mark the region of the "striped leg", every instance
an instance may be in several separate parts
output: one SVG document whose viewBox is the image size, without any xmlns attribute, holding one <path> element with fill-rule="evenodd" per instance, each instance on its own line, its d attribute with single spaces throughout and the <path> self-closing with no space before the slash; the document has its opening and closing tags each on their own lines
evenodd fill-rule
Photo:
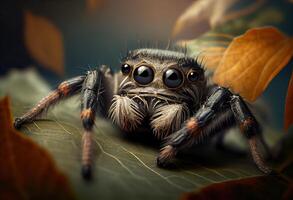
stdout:
<svg viewBox="0 0 293 200">
<path fill-rule="evenodd" d="M 178 131 L 172 134 L 169 138 L 164 148 L 162 148 L 157 160 L 158 165 L 164 167 L 168 165 L 179 149 L 190 147 L 193 143 L 194 145 L 202 139 L 217 133 L 217 128 L 214 127 L 223 128 L 233 126 L 236 120 L 240 127 L 241 131 L 245 134 L 248 139 L 251 153 L 256 164 L 261 171 L 267 174 L 271 172 L 271 168 L 267 167 L 261 154 L 258 147 L 259 142 L 258 137 L 260 134 L 260 130 L 257 122 L 242 99 L 238 96 L 234 95 L 226 89 L 219 86 L 207 100 L 203 106 L 199 109 L 195 115 L 185 122 L 184 126 Z M 230 117 L 232 110 L 234 120 L 227 121 L 229 118 L 218 118 L 221 116 L 216 113 L 222 112 L 227 109 L 229 109 L 228 113 Z"/>
<path fill-rule="evenodd" d="M 266 151 L 268 151 L 268 147 L 264 145 L 264 141 L 260 140 L 262 139 L 261 130 L 258 123 L 243 100 L 239 96 L 235 95 L 231 97 L 231 109 L 233 112 L 234 116 L 238 123 L 241 131 L 246 137 L 248 140 L 249 145 L 252 156 L 255 163 L 260 170 L 266 174 L 270 174 L 273 170 L 267 166 L 261 153 L 259 147 L 259 145 L 263 145 Z"/>
<path fill-rule="evenodd" d="M 208 124 L 202 127 L 197 135 L 191 134 L 188 132 L 187 127 L 180 130 L 174 133 L 168 137 L 164 147 L 162 148 L 160 153 L 157 159 L 158 166 L 163 167 L 167 167 L 172 166 L 172 161 L 175 156 L 180 149 L 184 149 L 189 147 L 194 144 L 202 143 L 205 140 L 218 133 L 223 134 L 223 132 L 232 127 L 236 124 L 233 114 L 231 110 L 225 110 L 215 115 L 215 120 L 211 120 Z M 189 125 L 184 125 L 187 126 Z"/>
<path fill-rule="evenodd" d="M 161 167 L 167 167 L 172 164 L 172 160 L 180 149 L 188 148 L 192 145 L 200 142 L 215 133 L 215 131 L 233 126 L 235 123 L 232 112 L 229 109 L 229 105 L 227 102 L 230 98 L 231 94 L 228 90 L 224 88 L 218 87 L 214 91 L 209 97 L 201 108 L 190 118 L 184 123 L 182 128 L 169 136 L 157 159 L 157 165 Z"/>
<path fill-rule="evenodd" d="M 102 76 L 100 71 L 92 71 L 88 73 L 88 74 L 84 82 L 82 90 L 81 103 L 81 117 L 83 126 L 85 131 L 84 130 L 82 141 L 82 174 L 85 179 L 88 180 L 92 178 L 92 167 L 93 163 L 92 159 L 93 149 L 93 134 L 92 130 L 94 125 L 95 115 L 99 105 L 99 98 L 101 98 Z"/>
<path fill-rule="evenodd" d="M 79 76 L 65 81 L 60 84 L 57 89 L 53 90 L 50 94 L 39 101 L 37 105 L 27 112 L 22 116 L 18 118 L 16 118 L 14 124 L 15 128 L 20 128 L 23 123 L 25 123 L 30 122 L 34 120 L 38 117 L 51 106 L 53 105 L 62 99 L 70 96 L 80 91 L 83 82 L 85 78 L 85 76 Z"/>
</svg>

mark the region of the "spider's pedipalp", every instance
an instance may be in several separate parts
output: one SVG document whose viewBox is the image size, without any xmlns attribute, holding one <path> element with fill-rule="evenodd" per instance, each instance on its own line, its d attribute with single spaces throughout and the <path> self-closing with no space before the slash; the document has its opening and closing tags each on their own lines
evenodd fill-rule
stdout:
<svg viewBox="0 0 293 200">
<path fill-rule="evenodd" d="M 144 117 L 144 114 L 142 108 L 141 110 L 139 104 L 132 99 L 126 96 L 124 96 L 114 95 L 113 99 L 112 104 L 109 110 L 109 116 L 113 122 L 114 123 L 118 125 L 121 129 L 127 132 L 130 132 L 134 130 L 139 126 L 142 121 Z"/>
<path fill-rule="evenodd" d="M 154 107 L 154 111 L 151 117 L 151 119 L 150 124 L 156 137 L 163 139 L 165 137 L 181 127 L 182 123 L 188 118 L 189 114 L 188 108 L 187 105 L 183 104 L 168 104 L 160 103 L 163 104 L 156 107 L 155 105 Z"/>
</svg>

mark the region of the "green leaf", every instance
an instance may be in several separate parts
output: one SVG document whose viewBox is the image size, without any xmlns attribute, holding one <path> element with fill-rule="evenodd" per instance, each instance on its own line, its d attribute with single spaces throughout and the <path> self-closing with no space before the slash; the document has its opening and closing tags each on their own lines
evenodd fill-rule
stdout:
<svg viewBox="0 0 293 200">
<path fill-rule="evenodd" d="M 102 119 L 97 119 L 94 138 L 96 147 L 95 152 L 95 157 L 94 180 L 91 182 L 85 182 L 80 175 L 81 140 L 82 128 L 79 118 L 79 97 L 76 96 L 57 105 L 42 119 L 29 124 L 25 124 L 21 130 L 25 134 L 29 135 L 32 139 L 45 148 L 50 152 L 57 163 L 57 166 L 67 175 L 80 199 L 170 199 L 168 200 L 177 199 L 184 192 L 194 191 L 195 188 L 199 188 L 214 183 L 219 183 L 225 181 L 257 176 L 261 174 L 256 168 L 249 157 L 240 157 L 233 154 L 217 150 L 208 145 L 204 148 L 195 149 L 181 158 L 178 163 L 178 168 L 171 170 L 158 168 L 155 161 L 159 149 L 141 142 L 135 142 L 127 139 L 107 121 Z M 14 116 L 19 116 L 22 114 L 50 91 L 48 85 L 33 71 L 18 73 L 12 73 L 8 77 L 0 79 L 0 94 L 4 94 L 8 92 L 11 97 Z M 240 141 L 244 140 L 236 136 L 241 135 L 237 132 L 233 131 L 229 134 L 232 136 L 227 142 Z M 280 137 L 274 131 L 265 128 L 266 136 Z M 276 137 L 271 140 L 276 142 Z"/>
</svg>

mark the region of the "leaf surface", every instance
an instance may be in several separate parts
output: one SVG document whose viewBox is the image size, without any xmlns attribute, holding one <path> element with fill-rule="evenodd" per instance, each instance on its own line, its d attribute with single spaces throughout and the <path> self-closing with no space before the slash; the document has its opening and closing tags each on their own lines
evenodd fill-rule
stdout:
<svg viewBox="0 0 293 200">
<path fill-rule="evenodd" d="M 48 150 L 54 158 L 57 163 L 59 168 L 68 176 L 76 192 L 81 199 L 166 199 L 170 200 L 177 199 L 184 192 L 188 192 L 201 187 L 214 183 L 260 175 L 260 173 L 249 158 L 234 155 L 236 154 L 220 151 L 210 146 L 196 148 L 185 155 L 180 157 L 177 168 L 172 170 L 158 168 L 156 165 L 156 158 L 159 148 L 145 141 L 139 141 L 126 138 L 108 122 L 99 118 L 97 118 L 94 138 L 95 142 L 95 158 L 94 178 L 93 182 L 89 183 L 84 182 L 80 174 L 81 138 L 83 131 L 79 118 L 80 106 L 79 96 L 67 100 L 59 104 L 54 109 L 50 110 L 44 120 L 38 120 L 34 122 L 23 126 L 22 131 L 35 141 Z M 0 80 L 0 91 L 5 91 L 3 84 L 5 81 L 7 87 L 12 91 L 11 95 L 13 102 L 13 109 L 15 116 L 19 116 L 41 98 L 49 92 L 49 88 L 45 86 L 42 80 L 32 72 L 26 73 L 14 74 L 4 80 Z M 271 136 L 282 135 L 269 130 L 265 136 Z M 236 131 L 232 131 L 230 135 L 234 136 L 241 135 Z M 22 79 L 21 88 L 17 83 Z M 238 138 L 234 139 L 239 142 L 244 139 Z M 39 89 L 40 85 L 44 89 Z"/>
</svg>

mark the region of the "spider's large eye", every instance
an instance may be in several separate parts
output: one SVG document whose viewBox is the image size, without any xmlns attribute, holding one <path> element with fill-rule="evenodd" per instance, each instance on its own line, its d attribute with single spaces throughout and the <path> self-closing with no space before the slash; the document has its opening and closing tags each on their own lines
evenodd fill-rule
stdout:
<svg viewBox="0 0 293 200">
<path fill-rule="evenodd" d="M 123 64 L 121 67 L 121 71 L 123 75 L 126 75 L 130 73 L 131 71 L 131 66 L 128 64 Z"/>
<path fill-rule="evenodd" d="M 152 69 L 152 68 L 143 65 L 139 67 L 134 70 L 133 76 L 134 80 L 140 84 L 145 85 L 151 83 L 154 78 L 154 73 Z"/>
<path fill-rule="evenodd" d="M 168 69 L 168 70 L 164 72 L 163 77 L 163 81 L 166 86 L 170 88 L 176 88 L 181 85 L 183 81 L 183 77 L 181 72 L 175 69 Z"/>
</svg>

